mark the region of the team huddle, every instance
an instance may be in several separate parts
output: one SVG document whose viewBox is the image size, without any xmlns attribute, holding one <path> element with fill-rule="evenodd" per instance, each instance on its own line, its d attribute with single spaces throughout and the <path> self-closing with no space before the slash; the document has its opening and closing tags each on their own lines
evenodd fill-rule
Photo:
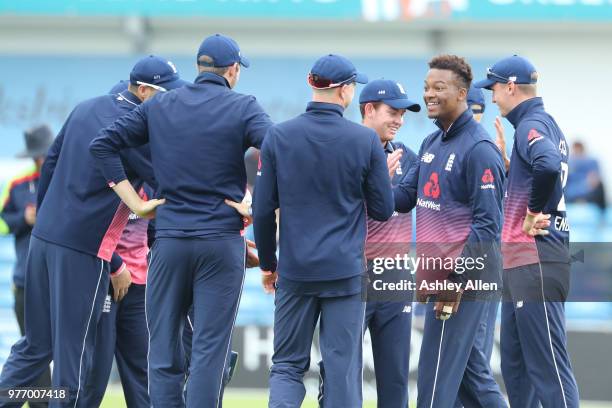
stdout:
<svg viewBox="0 0 612 408">
<path fill-rule="evenodd" d="M 564 305 L 569 289 L 569 232 L 564 201 L 568 155 L 564 136 L 536 93 L 538 73 L 527 59 L 515 55 L 498 61 L 474 84 L 470 64 L 454 54 L 433 57 L 424 83 L 423 103 L 438 129 L 423 140 L 418 154 L 394 139 L 406 116 L 422 111 L 399 82 L 387 79 L 370 80 L 347 59 L 331 53 L 316 60 L 307 77 L 313 95 L 303 115 L 275 125 L 254 97 L 232 91 L 249 62 L 233 39 L 218 33 L 203 40 L 197 54 L 198 75 L 193 83 L 184 82 L 171 62 L 153 55 L 137 61 L 127 81 L 122 81 L 107 94 L 82 102 L 72 111 L 55 140 L 44 128 L 25 133 L 29 154 L 36 161 L 37 171 L 12 183 L 0 210 L 0 231 L 15 233 L 21 293 L 23 336 L 13 347 L 0 376 L 0 390 L 49 385 L 48 370 L 52 360 L 51 386 L 66 389 L 66 398 L 49 400 L 49 406 L 98 407 L 102 400 L 115 356 L 128 407 L 220 407 L 237 358 L 230 346 L 247 267 L 260 266 L 264 291 L 274 294 L 274 351 L 269 379 L 269 407 L 300 407 L 305 397 L 304 376 L 311 364 L 310 351 L 317 326 L 321 351 L 319 407 L 354 408 L 362 406 L 363 334 L 371 332 L 379 408 L 407 408 L 413 301 L 423 302 L 426 315 L 416 381 L 418 408 L 508 407 L 490 367 L 496 317 L 501 302 L 501 368 L 510 407 L 579 407 L 579 395 L 566 346 Z M 479 122 L 486 106 L 482 89 L 489 90 L 500 112 L 515 128 L 512 156 L 506 158 L 502 124 L 497 120 L 498 146 Z M 251 207 L 243 155 L 250 147 L 261 150 Z M 416 269 L 385 261 L 402 258 L 412 251 L 412 210 L 416 211 Z M 354 99 L 356 83 L 365 84 L 358 98 L 362 124 L 342 117 Z M 244 239 L 244 228 L 253 223 L 255 242 Z M 0 407 L 21 406 L 24 402 L 1 399 Z M 30 182 L 29 195 L 21 188 Z"/>
</svg>

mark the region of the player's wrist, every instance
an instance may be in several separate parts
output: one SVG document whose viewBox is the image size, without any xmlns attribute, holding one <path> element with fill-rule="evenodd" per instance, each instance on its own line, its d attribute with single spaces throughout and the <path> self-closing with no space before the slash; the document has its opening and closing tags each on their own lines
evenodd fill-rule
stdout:
<svg viewBox="0 0 612 408">
<path fill-rule="evenodd" d="M 531 209 L 527 208 L 527 215 L 533 217 L 537 216 L 538 215 L 542 214 L 542 211 L 532 211 Z"/>
<path fill-rule="evenodd" d="M 125 262 L 123 262 L 119 268 L 116 271 L 112 272 L 111 271 L 111 276 L 114 277 L 118 276 L 119 275 L 124 272 L 127 268 L 127 266 Z"/>
</svg>

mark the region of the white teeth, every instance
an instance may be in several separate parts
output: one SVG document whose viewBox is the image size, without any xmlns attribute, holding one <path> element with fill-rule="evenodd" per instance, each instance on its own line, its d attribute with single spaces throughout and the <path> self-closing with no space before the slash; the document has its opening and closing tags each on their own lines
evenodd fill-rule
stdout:
<svg viewBox="0 0 612 408">
<path fill-rule="evenodd" d="M 439 105 L 439 103 L 435 102 L 429 102 L 428 101 L 427 106 L 430 106 Z"/>
</svg>

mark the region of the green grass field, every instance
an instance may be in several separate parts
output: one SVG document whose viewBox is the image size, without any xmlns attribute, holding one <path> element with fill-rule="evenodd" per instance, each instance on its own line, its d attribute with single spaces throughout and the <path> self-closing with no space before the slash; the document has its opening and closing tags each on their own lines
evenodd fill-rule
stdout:
<svg viewBox="0 0 612 408">
<path fill-rule="evenodd" d="M 267 408 L 267 394 L 263 393 L 257 393 L 253 392 L 249 393 L 235 392 L 236 391 L 226 393 L 223 403 L 224 408 Z M 104 399 L 101 408 L 126 408 L 121 388 L 114 386 L 108 388 Z M 317 408 L 317 402 L 313 399 L 309 399 L 301 406 L 304 408 Z M 376 402 L 369 402 L 364 404 L 364 408 L 376 408 Z"/>
<path fill-rule="evenodd" d="M 267 395 L 264 393 L 243 393 L 242 392 L 227 392 L 223 402 L 223 408 L 267 408 Z M 100 408 L 126 408 L 121 389 L 116 387 L 109 387 L 103 402 Z M 611 408 L 612 404 L 608 403 L 581 402 L 581 408 Z M 301 406 L 304 408 L 316 408 L 317 406 L 315 399 L 309 399 Z M 367 401 L 362 408 L 376 408 L 376 403 L 373 401 Z M 417 405 L 411 404 L 411 408 Z"/>
</svg>

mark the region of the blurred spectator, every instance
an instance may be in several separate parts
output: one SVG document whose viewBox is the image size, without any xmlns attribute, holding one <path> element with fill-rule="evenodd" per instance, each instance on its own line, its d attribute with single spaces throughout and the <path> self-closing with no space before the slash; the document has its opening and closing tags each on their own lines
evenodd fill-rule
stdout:
<svg viewBox="0 0 612 408">
<path fill-rule="evenodd" d="M 588 155 L 582 142 L 576 141 L 572 146 L 569 162 L 569 172 L 565 196 L 567 202 L 571 203 L 578 202 L 584 202 L 596 204 L 602 211 L 606 208 L 605 194 L 599 165 L 596 159 Z"/>
<path fill-rule="evenodd" d="M 16 262 L 13 269 L 13 276 L 14 308 L 21 335 L 25 334 L 24 318 L 25 310 L 24 288 L 25 284 L 25 265 L 28 252 L 31 233 L 33 226 L 36 221 L 36 203 L 38 183 L 41 168 L 46 156 L 47 152 L 53 141 L 53 134 L 49 126 L 43 125 L 31 129 L 24 132 L 26 150 L 16 156 L 20 158 L 30 158 L 33 162 L 31 167 L 26 171 L 10 180 L 5 186 L 0 194 L 0 235 L 12 234 L 15 238 L 15 244 Z M 48 369 L 33 386 L 50 387 L 50 373 Z M 31 408 L 48 407 L 46 402 L 30 403 Z"/>
</svg>

